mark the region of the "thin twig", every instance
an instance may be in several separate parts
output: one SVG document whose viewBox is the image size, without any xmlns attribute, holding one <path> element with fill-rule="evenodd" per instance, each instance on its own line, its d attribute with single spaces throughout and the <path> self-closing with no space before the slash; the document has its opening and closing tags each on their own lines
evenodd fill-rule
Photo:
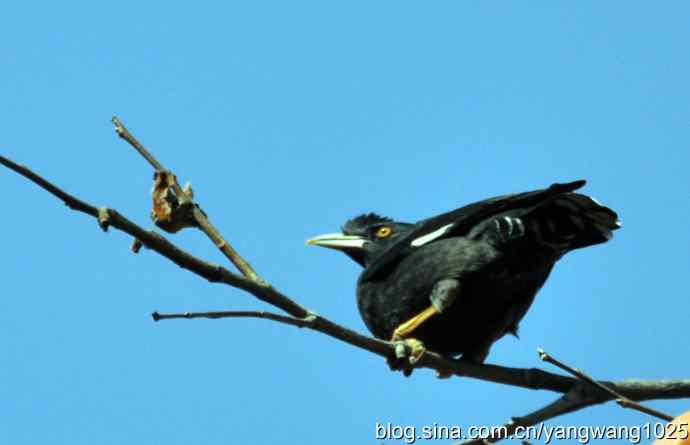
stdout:
<svg viewBox="0 0 690 445">
<path fill-rule="evenodd" d="M 219 282 L 243 290 L 299 319 L 304 319 L 313 313 L 271 286 L 262 286 L 240 275 L 234 274 L 221 266 L 206 262 L 181 249 L 156 232 L 143 229 L 113 209 L 100 209 L 84 202 L 62 190 L 25 167 L 20 166 L 6 158 L 0 156 L 1 163 L 30 180 L 59 198 L 71 208 L 97 218 L 107 216 L 105 223 L 132 236 L 145 246 L 180 266 L 212 282 Z M 533 389 L 542 389 L 560 392 L 566 392 L 577 383 L 576 379 L 551 373 L 537 369 L 520 369 L 490 365 L 480 365 L 446 359 L 428 350 L 415 367 L 423 367 L 493 382 Z M 354 346 L 385 357 L 394 357 L 395 351 L 391 343 L 363 335 L 335 323 L 323 317 L 317 316 L 309 324 L 310 328 Z M 687 387 L 690 395 L 690 380 Z"/>
<path fill-rule="evenodd" d="M 147 230 L 136 224 L 115 210 L 108 208 L 99 208 L 85 202 L 61 189 L 25 167 L 17 164 L 7 158 L 0 156 L 0 163 L 30 180 L 39 186 L 60 199 L 71 209 L 87 214 L 97 219 L 100 226 L 111 226 L 132 236 L 148 248 L 157 252 L 179 266 L 188 270 L 212 282 L 220 282 L 243 290 L 297 318 L 308 316 L 309 311 L 285 295 L 269 286 L 264 286 L 243 276 L 234 273 L 221 266 L 204 261 L 179 248 L 164 237 L 154 231 Z"/>
<path fill-rule="evenodd" d="M 95 207 L 69 194 L 30 170 L 0 155 L 0 163 L 23 176 L 60 199 L 70 208 L 94 217 L 102 227 L 111 226 L 132 236 L 148 248 L 158 253 L 172 262 L 212 282 L 218 282 L 243 290 L 272 305 L 283 310 L 300 322 L 288 322 L 289 317 L 278 321 L 296 326 L 309 328 L 356 347 L 384 357 L 395 357 L 394 344 L 357 333 L 330 320 L 313 313 L 272 287 L 262 285 L 245 277 L 235 274 L 220 266 L 206 262 L 186 252 L 155 232 L 146 230 L 126 218 L 113 209 Z M 611 399 L 611 395 L 589 385 L 584 385 L 577 379 L 536 369 L 522 369 L 491 365 L 482 365 L 447 359 L 427 350 L 415 367 L 434 369 L 441 372 L 524 388 L 547 390 L 562 393 L 569 398 L 576 389 L 583 402 L 581 407 L 573 406 L 569 411 L 544 408 L 536 413 L 542 413 L 539 418 L 541 422 L 557 415 Z M 690 397 L 690 379 L 669 381 L 640 381 L 600 382 L 631 400 L 670 399 Z M 519 418 L 523 423 L 527 417 Z"/>
<path fill-rule="evenodd" d="M 490 427 L 492 434 L 487 437 L 478 438 L 455 444 L 458 445 L 480 445 L 491 444 L 508 438 L 520 432 L 518 439 L 544 439 L 544 437 L 528 437 L 527 432 L 528 428 L 550 419 L 600 403 L 602 401 L 593 397 L 585 391 L 582 391 L 582 386 L 580 385 L 575 387 L 551 403 L 541 408 L 526 415 L 518 417 L 514 417 L 503 425 Z"/>
<path fill-rule="evenodd" d="M 0 163 L 10 169 L 25 177 L 61 200 L 71 209 L 88 214 L 94 217 L 98 218 L 98 208 L 87 203 L 75 197 L 68 194 L 39 175 L 24 166 L 17 164 L 4 156 L 0 156 Z"/>
<path fill-rule="evenodd" d="M 300 327 L 308 327 L 314 320 L 314 315 L 310 314 L 303 318 L 297 318 L 266 311 L 212 311 L 210 312 L 190 312 L 163 314 L 156 312 L 152 313 L 152 317 L 154 321 L 170 319 L 178 319 L 182 318 L 187 319 L 204 318 L 209 319 L 232 318 L 259 318 L 266 319 L 293 326 Z"/>
<path fill-rule="evenodd" d="M 268 283 L 262 278 L 258 274 L 250 264 L 229 244 L 221 234 L 211 223 L 202 211 L 197 206 L 193 210 L 193 214 L 198 226 L 202 231 L 216 246 L 237 268 L 241 272 L 249 279 L 263 286 L 268 286 Z"/>
<path fill-rule="evenodd" d="M 240 254 L 232 247 L 215 227 L 211 223 L 205 213 L 195 206 L 193 213 L 196 224 L 217 247 L 245 277 L 263 286 L 269 285 Z M 156 171 L 167 171 L 163 166 L 128 130 L 120 119 L 115 116 L 112 119 L 117 134 L 126 141 L 142 155 Z M 183 199 L 185 194 L 179 184 L 176 175 L 172 174 L 174 180 L 171 186 L 179 200 Z"/>
<path fill-rule="evenodd" d="M 620 406 L 636 410 L 670 422 L 673 418 L 672 416 L 640 404 L 618 393 L 609 387 L 593 379 L 581 370 L 574 368 L 558 360 L 540 348 L 538 351 L 539 357 L 541 360 L 551 364 L 569 373 L 582 381 L 587 383 L 609 394 Z"/>
<path fill-rule="evenodd" d="M 126 128 L 119 118 L 113 116 L 111 120 L 115 127 L 115 130 L 119 137 L 125 140 L 143 156 L 156 171 L 162 171 L 166 170 L 163 166 Z"/>
</svg>

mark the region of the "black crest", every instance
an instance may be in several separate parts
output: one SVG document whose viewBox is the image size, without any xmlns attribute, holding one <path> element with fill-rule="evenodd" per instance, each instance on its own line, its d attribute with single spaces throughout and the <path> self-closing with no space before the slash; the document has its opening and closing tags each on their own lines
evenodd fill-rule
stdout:
<svg viewBox="0 0 690 445">
<path fill-rule="evenodd" d="M 365 233 L 367 228 L 373 225 L 392 222 L 391 218 L 381 216 L 375 213 L 366 213 L 358 216 L 346 222 L 342 228 L 342 232 L 347 235 L 361 235 Z"/>
</svg>

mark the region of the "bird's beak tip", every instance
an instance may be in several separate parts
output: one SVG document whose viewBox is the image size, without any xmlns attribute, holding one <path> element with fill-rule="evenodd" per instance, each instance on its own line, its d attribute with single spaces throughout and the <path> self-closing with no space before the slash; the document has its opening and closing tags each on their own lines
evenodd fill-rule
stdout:
<svg viewBox="0 0 690 445">
<path fill-rule="evenodd" d="M 339 250 L 350 249 L 362 249 L 364 245 L 365 241 L 363 238 L 356 236 L 345 235 L 341 233 L 335 233 L 331 234 L 328 234 L 317 236 L 307 240 L 305 245 L 312 245 L 337 249 Z"/>
</svg>

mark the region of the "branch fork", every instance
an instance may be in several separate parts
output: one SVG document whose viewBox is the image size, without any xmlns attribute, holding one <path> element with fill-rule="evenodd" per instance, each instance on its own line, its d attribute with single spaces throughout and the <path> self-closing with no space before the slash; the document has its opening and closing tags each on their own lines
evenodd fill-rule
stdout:
<svg viewBox="0 0 690 445">
<path fill-rule="evenodd" d="M 132 249 L 136 254 L 143 245 L 181 267 L 211 282 L 218 282 L 242 290 L 283 311 L 285 314 L 266 311 L 240 311 L 190 312 L 163 314 L 156 312 L 152 314 L 153 320 L 183 319 L 259 318 L 320 332 L 340 341 L 389 359 L 395 359 L 395 344 L 363 335 L 338 324 L 304 307 L 266 282 L 231 245 L 211 223 L 207 215 L 195 201 L 191 186 L 180 187 L 175 174 L 163 166 L 129 131 L 116 116 L 112 119 L 117 135 L 129 143 L 155 170 L 154 178 L 152 219 L 156 225 L 166 232 L 174 233 L 185 228 L 198 228 L 208 237 L 239 272 L 235 273 L 222 266 L 205 261 L 190 254 L 159 234 L 141 227 L 111 208 L 98 208 L 64 191 L 39 175 L 7 158 L 0 156 L 0 164 L 18 173 L 61 200 L 71 209 L 94 217 L 103 230 L 113 227 L 134 237 Z M 667 381 L 629 381 L 607 382 L 596 381 L 582 372 L 557 360 L 542 350 L 538 350 L 540 359 L 560 368 L 575 377 L 555 374 L 538 369 L 519 369 L 486 364 L 479 365 L 445 358 L 431 351 L 425 352 L 413 367 L 435 369 L 439 374 L 461 376 L 536 390 L 547 390 L 562 394 L 554 402 L 527 415 L 514 417 L 504 426 L 507 435 L 469 441 L 463 444 L 481 444 L 492 443 L 512 435 L 518 426 L 530 426 L 558 416 L 610 400 L 615 400 L 621 406 L 634 409 L 670 421 L 671 416 L 641 405 L 639 401 L 653 399 L 690 398 L 690 379 Z"/>
</svg>

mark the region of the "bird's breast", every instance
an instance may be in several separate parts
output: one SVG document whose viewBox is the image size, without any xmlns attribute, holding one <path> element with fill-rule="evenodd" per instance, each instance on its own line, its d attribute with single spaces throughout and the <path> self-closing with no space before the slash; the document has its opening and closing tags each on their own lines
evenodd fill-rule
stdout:
<svg viewBox="0 0 690 445">
<path fill-rule="evenodd" d="M 360 313 L 368 329 L 378 338 L 389 339 L 396 327 L 418 314 L 430 305 L 430 293 L 435 283 L 442 279 L 453 278 L 460 282 L 460 290 L 456 300 L 447 311 L 431 319 L 415 332 L 415 336 L 421 340 L 431 349 L 439 352 L 460 353 L 470 349 L 488 338 L 496 339 L 509 330 L 515 328 L 531 303 L 535 294 L 548 275 L 552 264 L 540 262 L 520 261 L 507 257 L 487 244 L 462 238 L 453 238 L 425 245 L 405 258 L 386 275 L 375 280 L 359 281 L 357 289 L 357 302 Z"/>
</svg>

